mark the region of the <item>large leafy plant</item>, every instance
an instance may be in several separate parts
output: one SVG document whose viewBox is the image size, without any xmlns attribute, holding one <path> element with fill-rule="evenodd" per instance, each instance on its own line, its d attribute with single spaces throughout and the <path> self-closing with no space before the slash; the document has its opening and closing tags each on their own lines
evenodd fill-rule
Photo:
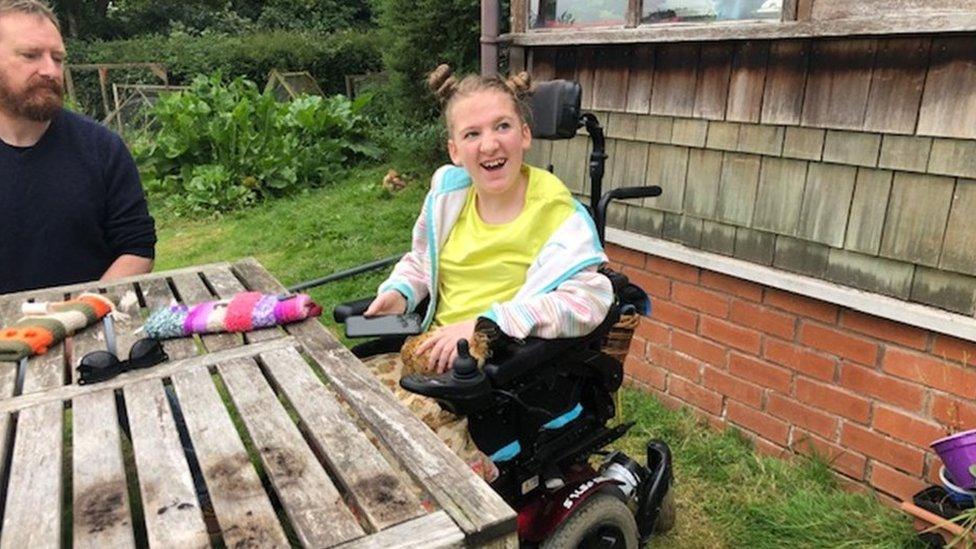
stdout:
<svg viewBox="0 0 976 549">
<path fill-rule="evenodd" d="M 330 97 L 304 96 L 287 103 L 278 102 L 270 92 L 260 93 L 255 84 L 241 77 L 226 83 L 219 75 L 196 77 L 188 91 L 163 96 L 152 111 L 157 121 L 153 129 L 135 140 L 133 151 L 147 189 L 179 212 L 228 211 L 249 205 L 263 198 L 283 195 L 304 188 L 319 186 L 341 176 L 350 163 L 366 158 L 377 158 L 380 152 L 366 138 L 366 121 L 361 112 L 368 96 L 351 101 L 341 96 Z"/>
</svg>

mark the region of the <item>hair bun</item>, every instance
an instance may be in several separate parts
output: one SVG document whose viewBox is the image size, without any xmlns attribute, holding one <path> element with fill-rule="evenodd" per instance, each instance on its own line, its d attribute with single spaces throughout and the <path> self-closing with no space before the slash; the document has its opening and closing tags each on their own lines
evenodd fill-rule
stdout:
<svg viewBox="0 0 976 549">
<path fill-rule="evenodd" d="M 530 95 L 531 95 L 532 87 L 531 76 L 527 71 L 522 71 L 517 74 L 511 75 L 506 79 L 505 84 L 513 93 L 517 98 L 522 99 Z"/>
<path fill-rule="evenodd" d="M 453 76 L 451 67 L 446 64 L 439 64 L 428 76 L 427 83 L 436 98 L 441 104 L 445 104 L 457 90 L 457 79 Z"/>
</svg>

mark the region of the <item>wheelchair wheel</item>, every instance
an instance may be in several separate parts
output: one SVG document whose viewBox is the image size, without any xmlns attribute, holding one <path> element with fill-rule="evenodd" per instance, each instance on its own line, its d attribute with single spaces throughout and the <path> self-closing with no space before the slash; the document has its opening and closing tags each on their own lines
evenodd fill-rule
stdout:
<svg viewBox="0 0 976 549">
<path fill-rule="evenodd" d="M 595 548 L 634 549 L 638 548 L 637 527 L 633 514 L 623 502 L 610 494 L 598 493 L 586 500 L 542 545 L 542 549 L 586 548 Z"/>
<path fill-rule="evenodd" d="M 655 535 L 663 534 L 669 531 L 674 527 L 676 520 L 676 511 L 674 499 L 674 486 L 672 485 L 662 501 L 660 509 L 657 518 L 655 522 L 653 531 Z"/>
</svg>

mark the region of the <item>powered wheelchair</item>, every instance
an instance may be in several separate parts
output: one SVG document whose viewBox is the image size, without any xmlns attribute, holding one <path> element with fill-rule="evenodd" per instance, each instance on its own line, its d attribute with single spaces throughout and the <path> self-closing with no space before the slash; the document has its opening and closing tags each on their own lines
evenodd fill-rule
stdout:
<svg viewBox="0 0 976 549">
<path fill-rule="evenodd" d="M 647 443 L 645 464 L 640 464 L 621 452 L 607 452 L 603 448 L 626 433 L 633 423 L 610 425 L 616 414 L 615 396 L 623 380 L 623 364 L 602 350 L 603 342 L 623 314 L 649 314 L 650 304 L 646 294 L 621 274 L 605 268 L 600 271 L 611 279 L 616 297 L 604 322 L 585 337 L 548 340 L 529 338 L 520 342 L 503 336 L 493 343 L 491 357 L 481 369 L 469 355 L 466 340 L 458 341 L 459 357 L 447 373 L 434 376 L 410 375 L 400 380 L 403 389 L 436 399 L 445 410 L 468 417 L 469 432 L 477 446 L 495 462 L 500 474 L 491 486 L 518 512 L 518 535 L 523 546 L 564 547 L 635 547 L 655 534 L 669 530 L 674 522 L 671 456 L 668 445 L 655 439 Z M 660 195 L 660 187 L 615 188 L 603 195 L 601 185 L 606 158 L 603 132 L 595 116 L 580 112 L 580 85 L 558 79 L 536 87 L 532 100 L 532 136 L 544 139 L 569 139 L 584 125 L 593 144 L 590 158 L 591 210 L 602 243 L 609 201 Z M 353 347 L 352 352 L 361 358 L 399 350 L 406 335 L 389 334 Z M 339 324 L 364 312 L 373 298 L 338 305 L 333 314 Z"/>
</svg>

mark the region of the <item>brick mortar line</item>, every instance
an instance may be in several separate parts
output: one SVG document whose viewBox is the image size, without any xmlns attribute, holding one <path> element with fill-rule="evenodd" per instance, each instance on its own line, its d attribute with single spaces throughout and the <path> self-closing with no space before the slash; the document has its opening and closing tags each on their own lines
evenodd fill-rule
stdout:
<svg viewBox="0 0 976 549">
<path fill-rule="evenodd" d="M 764 286 L 796 294 L 819 301 L 833 304 L 889 320 L 974 342 L 976 342 L 976 318 L 941 310 L 915 303 L 906 302 L 890 297 L 844 286 L 819 279 L 785 271 L 739 259 L 703 251 L 660 239 L 608 227 L 606 232 L 608 242 L 654 256 L 750 281 L 760 280 Z"/>
</svg>

